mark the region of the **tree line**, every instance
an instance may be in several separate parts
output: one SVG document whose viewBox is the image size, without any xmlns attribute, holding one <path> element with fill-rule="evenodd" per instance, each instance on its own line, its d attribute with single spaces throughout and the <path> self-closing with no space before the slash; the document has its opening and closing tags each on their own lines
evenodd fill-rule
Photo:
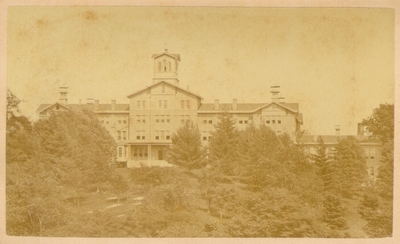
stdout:
<svg viewBox="0 0 400 244">
<path fill-rule="evenodd" d="M 369 182 L 364 153 L 358 141 L 350 137 L 342 140 L 337 144 L 335 158 L 328 158 L 323 140 L 319 138 L 315 154 L 310 155 L 302 144 L 294 141 L 287 135 L 279 135 L 264 125 L 249 124 L 245 130 L 237 131 L 233 118 L 227 113 L 221 115 L 207 146 L 202 146 L 200 133 L 196 125 L 189 121 L 182 125 L 172 136 L 172 146 L 168 153 L 168 161 L 176 167 L 164 168 L 113 169 L 116 144 L 91 111 L 71 111 L 51 114 L 48 119 L 31 122 L 23 116 L 17 116 L 20 100 L 8 90 L 7 99 L 6 170 L 6 226 L 8 235 L 114 237 L 330 237 L 349 237 L 349 227 L 345 216 L 346 208 L 344 202 L 350 200 L 357 201 L 358 215 L 366 221 L 364 230 L 369 237 L 391 236 L 392 230 L 393 150 L 393 105 L 382 104 L 363 122 L 372 136 L 378 137 L 384 144 L 381 163 L 376 182 Z M 105 206 L 106 196 L 116 195 L 121 205 L 120 209 L 106 211 L 96 208 L 96 204 Z M 90 213 L 86 211 L 90 206 L 95 210 Z"/>
</svg>

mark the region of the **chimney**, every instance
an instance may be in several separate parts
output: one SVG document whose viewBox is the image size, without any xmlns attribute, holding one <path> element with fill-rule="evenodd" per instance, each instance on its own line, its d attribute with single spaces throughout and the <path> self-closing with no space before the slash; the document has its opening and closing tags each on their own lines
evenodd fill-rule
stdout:
<svg viewBox="0 0 400 244">
<path fill-rule="evenodd" d="M 278 103 L 279 103 L 279 100 L 280 96 L 279 98 L 280 90 L 279 92 L 280 86 L 271 86 L 272 100 L 273 102 Z"/>
<path fill-rule="evenodd" d="M 364 125 L 362 123 L 358 123 L 357 134 L 359 136 L 364 136 Z"/>
<path fill-rule="evenodd" d="M 342 126 L 338 125 L 335 125 L 335 128 L 336 136 L 340 136 L 340 127 Z"/>
<path fill-rule="evenodd" d="M 217 99 L 215 99 L 214 106 L 214 110 L 219 110 L 219 100 Z"/>
<path fill-rule="evenodd" d="M 237 99 L 233 99 L 232 108 L 232 110 L 237 110 Z"/>
<path fill-rule="evenodd" d="M 94 100 L 94 110 L 97 111 L 99 110 L 99 100 Z"/>
<path fill-rule="evenodd" d="M 62 104 L 66 105 L 67 103 L 67 99 L 68 87 L 59 87 L 59 91 L 60 95 L 59 102 Z"/>
<path fill-rule="evenodd" d="M 116 110 L 116 100 L 111 100 L 111 110 L 114 111 Z"/>
<path fill-rule="evenodd" d="M 93 100 L 95 99 L 91 98 L 87 98 L 86 101 L 87 99 L 87 104 L 93 104 Z"/>
</svg>

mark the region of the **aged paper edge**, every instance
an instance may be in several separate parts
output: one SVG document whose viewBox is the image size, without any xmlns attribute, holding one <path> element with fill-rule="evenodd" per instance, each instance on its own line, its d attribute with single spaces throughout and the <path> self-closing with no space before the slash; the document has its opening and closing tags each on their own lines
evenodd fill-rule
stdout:
<svg viewBox="0 0 400 244">
<path fill-rule="evenodd" d="M 206 0 L 202 1 L 190 0 L 117 0 L 113 1 L 109 0 L 66 0 L 62 1 L 40 0 L 0 0 L 0 100 L 0 110 L 1 114 L 5 115 L 6 111 L 6 60 L 7 48 L 6 44 L 7 34 L 7 10 L 8 6 L 116 6 L 203 6 L 224 7 L 228 6 L 233 7 L 278 7 L 291 8 L 314 7 L 348 7 L 371 8 L 386 8 L 395 9 L 395 105 L 397 105 L 400 101 L 400 96 L 399 92 L 400 84 L 399 64 L 400 52 L 398 46 L 398 42 L 400 35 L 400 16 L 398 11 L 400 10 L 400 0 L 356 0 L 352 1 L 340 0 L 289 0 L 285 1 L 277 0 L 271 0 L 267 1 L 259 0 L 213 0 Z M 236 238 L 165 238 L 161 239 L 155 238 L 63 238 L 19 237 L 12 237 L 5 234 L 5 127 L 5 116 L 1 117 L 0 124 L 1 128 L 0 133 L 0 162 L 3 162 L 0 168 L 0 243 L 110 243 L 129 243 L 133 242 L 148 243 L 221 243 L 263 243 L 267 242 L 272 243 L 400 243 L 400 210 L 399 189 L 400 181 L 399 177 L 400 173 L 399 167 L 396 165 L 400 160 L 399 146 L 400 140 L 399 121 L 400 117 L 399 108 L 395 106 L 395 166 L 394 188 L 393 237 L 380 239 L 324 239 L 296 238 L 292 239 L 276 238 L 263 239 L 259 238 L 240 239 Z"/>
</svg>

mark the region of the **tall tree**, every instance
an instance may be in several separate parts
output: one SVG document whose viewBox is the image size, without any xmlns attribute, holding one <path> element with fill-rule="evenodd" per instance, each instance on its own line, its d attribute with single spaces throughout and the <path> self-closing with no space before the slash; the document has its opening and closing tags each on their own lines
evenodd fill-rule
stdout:
<svg viewBox="0 0 400 244">
<path fill-rule="evenodd" d="M 372 115 L 366 119 L 363 120 L 362 123 L 372 135 L 382 140 L 383 144 L 384 143 L 394 138 L 394 104 L 379 104 L 379 108 L 375 108 Z"/>
<path fill-rule="evenodd" d="M 364 152 L 359 143 L 356 139 L 352 137 L 348 137 L 348 138 L 341 140 L 336 147 L 335 161 L 337 168 L 336 168 L 340 181 L 341 186 L 340 190 L 344 196 L 352 196 L 360 191 L 364 182 L 365 184 L 367 179 L 366 161 L 364 156 Z"/>
<path fill-rule="evenodd" d="M 212 136 L 209 142 L 209 148 L 210 162 L 212 166 L 217 168 L 223 173 L 228 175 L 232 175 L 234 171 L 235 164 L 237 152 L 237 130 L 235 127 L 235 122 L 231 115 L 224 111 L 219 118 L 219 122 L 215 126 L 215 131 Z"/>
<path fill-rule="evenodd" d="M 200 168 L 204 166 L 205 162 L 204 156 L 205 154 L 205 150 L 201 144 L 201 136 L 197 126 L 191 121 L 186 121 L 172 136 L 172 148 L 169 152 L 169 159 L 171 163 L 185 168 L 189 170 Z"/>
</svg>

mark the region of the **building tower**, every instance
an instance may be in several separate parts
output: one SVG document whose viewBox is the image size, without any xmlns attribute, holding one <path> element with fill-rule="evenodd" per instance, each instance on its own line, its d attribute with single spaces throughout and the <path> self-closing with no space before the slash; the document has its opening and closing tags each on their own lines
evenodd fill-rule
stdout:
<svg viewBox="0 0 400 244">
<path fill-rule="evenodd" d="M 161 54 L 155 54 L 151 57 L 154 59 L 154 73 L 153 84 L 154 84 L 158 82 L 163 81 L 167 82 L 176 86 L 179 86 L 178 73 L 178 63 L 180 60 L 180 55 L 178 54 L 170 54 L 168 53 L 168 49 L 165 49 L 165 52 Z"/>
</svg>

